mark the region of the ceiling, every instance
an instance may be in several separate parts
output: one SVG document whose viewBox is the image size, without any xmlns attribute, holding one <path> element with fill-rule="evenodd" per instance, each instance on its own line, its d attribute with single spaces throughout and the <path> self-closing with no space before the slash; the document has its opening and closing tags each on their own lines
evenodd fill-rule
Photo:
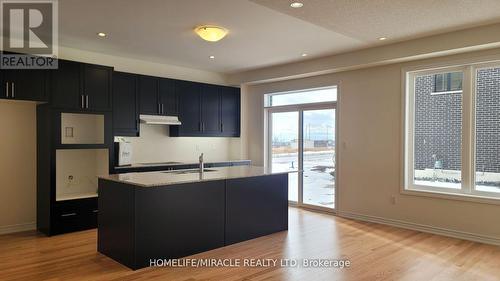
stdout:
<svg viewBox="0 0 500 281">
<path fill-rule="evenodd" d="M 144 1 L 129 0 L 59 0 L 59 37 L 60 45 L 97 52 L 224 73 L 230 73 L 324 56 L 444 32 L 500 21 L 500 0 L 495 0 L 351 0 L 302 0 L 304 7 L 299 9 L 291 9 L 289 0 L 151 0 Z M 198 24 L 214 24 L 229 28 L 229 34 L 221 41 L 214 43 L 202 41 L 192 30 Z M 105 38 L 97 37 L 96 32 L 104 32 L 109 35 Z M 389 37 L 386 41 L 380 42 L 377 37 Z M 301 53 L 307 53 L 308 57 L 302 57 Z M 216 59 L 208 59 L 212 54 Z"/>
</svg>

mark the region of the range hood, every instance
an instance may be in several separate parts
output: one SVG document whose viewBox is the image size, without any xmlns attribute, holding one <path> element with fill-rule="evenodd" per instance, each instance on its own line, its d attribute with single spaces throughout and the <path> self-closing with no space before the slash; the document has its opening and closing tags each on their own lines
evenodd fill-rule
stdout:
<svg viewBox="0 0 500 281">
<path fill-rule="evenodd" d="M 140 122 L 145 124 L 156 125 L 181 125 L 181 123 L 178 118 L 177 116 L 169 116 L 149 115 L 140 115 Z"/>
</svg>

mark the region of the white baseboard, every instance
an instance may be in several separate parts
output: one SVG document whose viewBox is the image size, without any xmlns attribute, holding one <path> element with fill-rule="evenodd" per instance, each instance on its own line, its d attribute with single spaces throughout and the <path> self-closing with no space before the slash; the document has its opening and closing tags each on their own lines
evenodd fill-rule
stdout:
<svg viewBox="0 0 500 281">
<path fill-rule="evenodd" d="M 359 214 L 347 212 L 340 212 L 340 211 L 336 214 L 341 217 L 370 222 L 377 223 L 423 232 L 456 238 L 466 240 L 499 246 L 500 246 L 500 238 L 454 230 L 419 224 L 397 220 Z"/>
<path fill-rule="evenodd" d="M 32 223 L 28 223 L 11 225 L 0 226 L 0 235 L 3 234 L 7 234 L 12 233 L 25 231 L 34 230 L 36 229 L 36 223 L 34 222 L 30 222 Z"/>
</svg>

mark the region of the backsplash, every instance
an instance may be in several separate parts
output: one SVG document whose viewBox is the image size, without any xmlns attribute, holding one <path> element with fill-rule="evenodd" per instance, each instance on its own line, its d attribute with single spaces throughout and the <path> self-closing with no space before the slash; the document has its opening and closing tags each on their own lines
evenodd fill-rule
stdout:
<svg viewBox="0 0 500 281">
<path fill-rule="evenodd" d="M 239 138 L 193 137 L 169 137 L 169 126 L 161 125 L 149 125 L 141 124 L 140 131 L 140 137 L 122 137 L 131 143 L 133 148 L 132 163 L 145 163 L 170 161 L 185 162 L 197 162 L 199 154 L 204 152 L 204 157 L 206 162 L 216 161 L 239 160 L 239 148 L 240 142 Z"/>
</svg>

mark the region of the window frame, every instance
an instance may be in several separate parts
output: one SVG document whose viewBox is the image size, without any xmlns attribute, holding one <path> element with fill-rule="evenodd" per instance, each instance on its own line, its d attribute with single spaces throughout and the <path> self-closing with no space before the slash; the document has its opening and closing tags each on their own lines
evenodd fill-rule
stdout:
<svg viewBox="0 0 500 281">
<path fill-rule="evenodd" d="M 475 104 L 476 98 L 477 70 L 500 67 L 500 61 L 488 63 L 474 63 L 451 66 L 444 66 L 433 68 L 421 69 L 403 69 L 402 71 L 404 100 L 403 98 L 403 130 L 402 179 L 401 194 L 436 197 L 493 204 L 500 204 L 500 193 L 479 191 L 475 189 L 475 179 L 476 173 L 475 168 L 476 130 L 475 132 L 476 116 Z M 429 185 L 418 185 L 414 183 L 414 159 L 415 113 L 415 78 L 419 76 L 432 75 L 458 71 L 463 73 L 462 90 L 462 115 L 461 180 L 461 189 L 446 188 Z M 453 91 L 453 93 L 458 93 L 458 91 Z"/>
</svg>

